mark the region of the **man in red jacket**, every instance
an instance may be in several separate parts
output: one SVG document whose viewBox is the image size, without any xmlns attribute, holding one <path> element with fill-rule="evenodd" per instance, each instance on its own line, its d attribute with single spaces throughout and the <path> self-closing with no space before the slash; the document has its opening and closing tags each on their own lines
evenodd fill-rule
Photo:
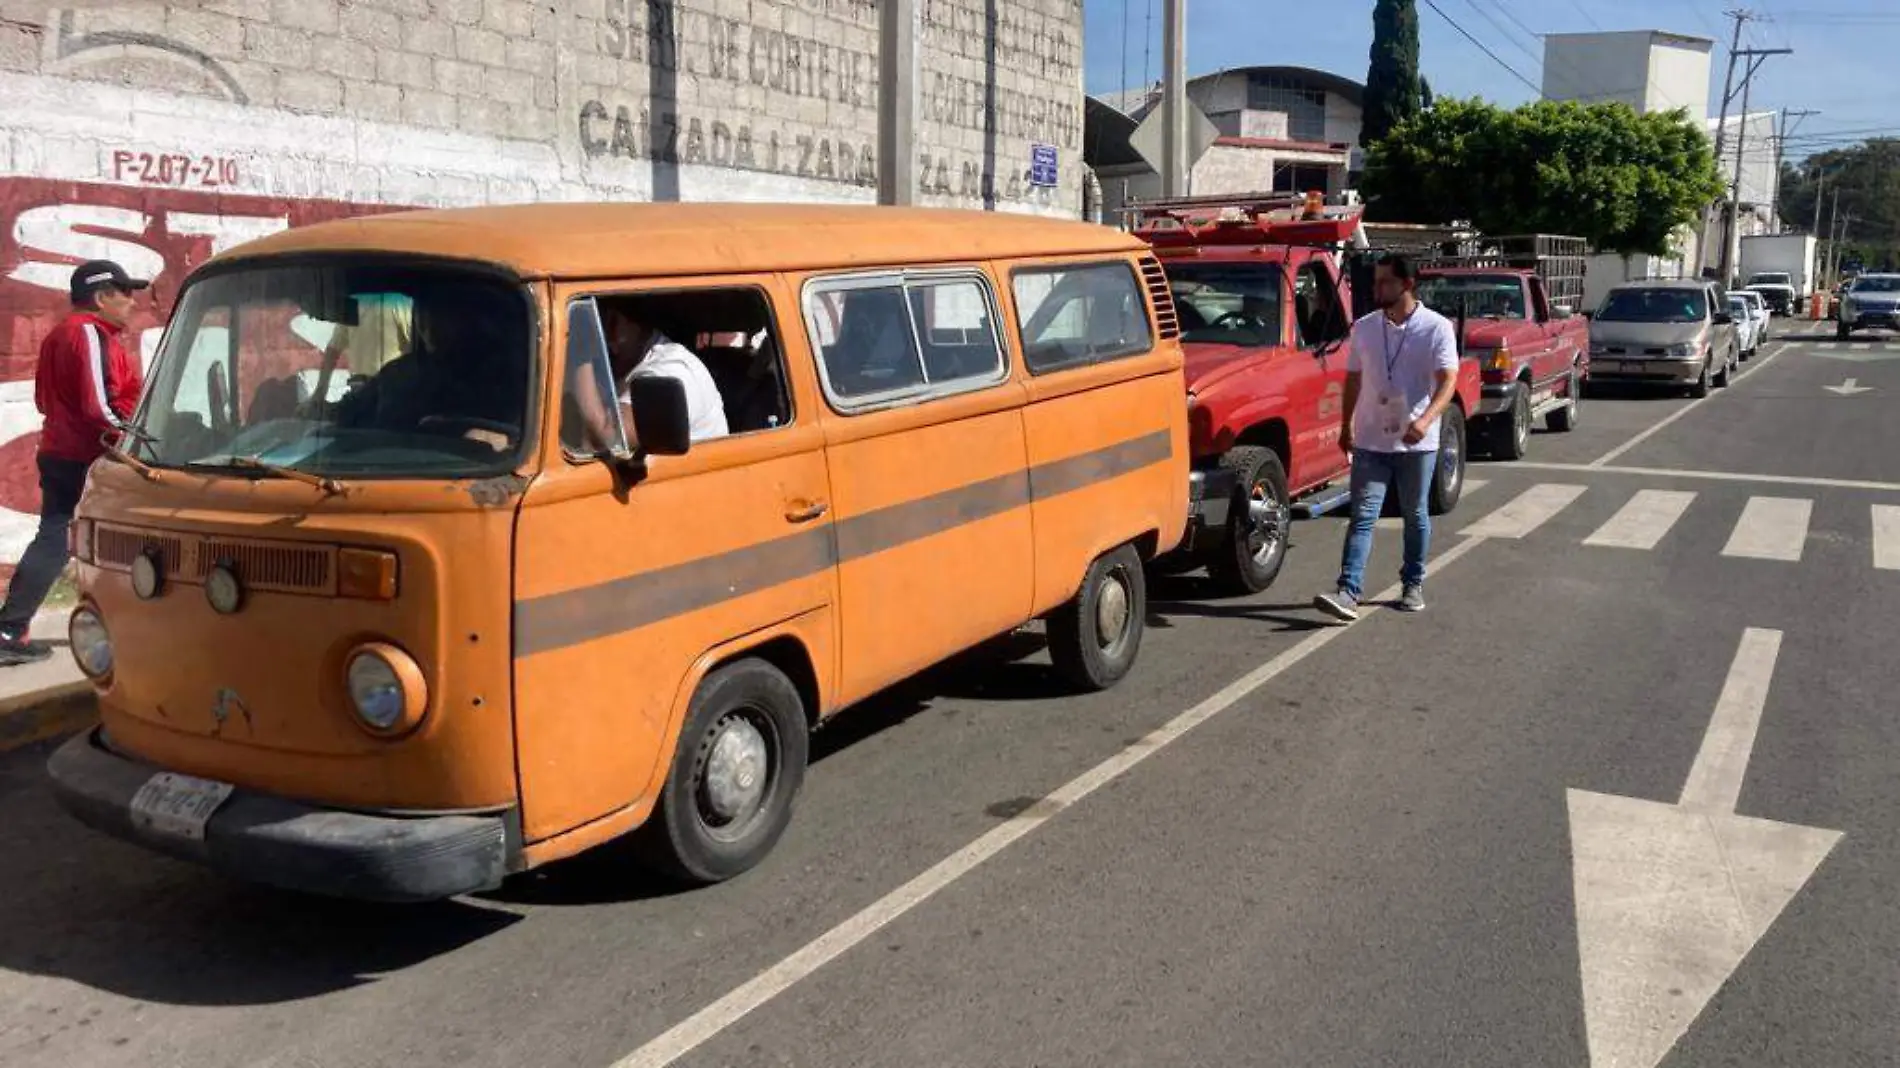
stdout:
<svg viewBox="0 0 1900 1068">
<path fill-rule="evenodd" d="M 52 655 L 48 644 L 28 638 L 30 622 L 67 563 L 67 533 L 89 469 L 134 413 L 143 385 L 138 361 L 124 350 L 120 337 L 135 305 L 134 293 L 148 287 L 149 281 L 132 279 L 116 262 L 93 260 L 76 268 L 69 287 L 74 311 L 43 340 L 36 372 L 35 402 L 44 419 L 37 459 L 42 502 L 39 528 L 14 573 L 0 617 L 0 667 L 40 661 Z"/>
</svg>

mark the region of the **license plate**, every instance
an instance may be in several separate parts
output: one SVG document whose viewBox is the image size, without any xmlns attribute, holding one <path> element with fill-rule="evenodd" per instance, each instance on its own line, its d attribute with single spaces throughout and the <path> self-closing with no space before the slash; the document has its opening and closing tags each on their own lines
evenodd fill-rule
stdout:
<svg viewBox="0 0 1900 1068">
<path fill-rule="evenodd" d="M 197 841 L 203 841 L 207 821 L 234 790 L 232 785 L 169 772 L 156 773 L 140 787 L 130 803 L 132 821 L 136 827 L 162 834 Z"/>
</svg>

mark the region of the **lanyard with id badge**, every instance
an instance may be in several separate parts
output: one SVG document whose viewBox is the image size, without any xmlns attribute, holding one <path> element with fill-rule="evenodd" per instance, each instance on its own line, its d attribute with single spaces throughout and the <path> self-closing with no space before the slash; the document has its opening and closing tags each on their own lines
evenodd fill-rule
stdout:
<svg viewBox="0 0 1900 1068">
<path fill-rule="evenodd" d="M 1410 326 L 1415 316 L 1408 316 L 1400 328 L 1396 350 L 1392 342 L 1390 319 L 1382 319 L 1382 334 L 1385 375 L 1381 385 L 1381 392 L 1377 399 L 1380 423 L 1384 434 L 1394 436 L 1400 435 L 1410 415 L 1410 408 L 1403 393 L 1394 379 L 1396 367 L 1403 356 L 1405 343 L 1409 340 Z"/>
</svg>

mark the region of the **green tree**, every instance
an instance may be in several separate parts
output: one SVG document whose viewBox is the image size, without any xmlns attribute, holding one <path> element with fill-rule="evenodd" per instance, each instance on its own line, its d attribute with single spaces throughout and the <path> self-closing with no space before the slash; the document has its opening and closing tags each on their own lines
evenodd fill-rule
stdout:
<svg viewBox="0 0 1900 1068">
<path fill-rule="evenodd" d="M 1418 17 L 1414 0 L 1377 0 L 1373 15 L 1373 38 L 1369 54 L 1369 67 L 1363 101 L 1362 145 L 1370 147 L 1383 138 L 1396 126 L 1420 112 L 1423 99 L 1423 83 L 1419 73 Z"/>
<path fill-rule="evenodd" d="M 1464 220 L 1489 233 L 1560 233 L 1585 237 L 1597 250 L 1625 254 L 1667 254 L 1676 231 L 1697 219 L 1702 207 L 1720 195 L 1722 186 L 1708 138 L 1682 111 L 1642 114 L 1621 103 L 1538 102 L 1509 111 L 1477 100 L 1441 99 L 1432 108 L 1398 125 L 1370 149 L 1362 189 L 1374 218 L 1425 223 Z"/>
<path fill-rule="evenodd" d="M 1838 190 L 1838 210 L 1851 221 L 1844 248 L 1872 269 L 1889 267 L 1900 260 L 1900 139 L 1882 138 L 1816 154 L 1798 163 L 1784 166 L 1778 206 L 1785 226 L 1802 232 L 1813 228 L 1817 198 L 1822 206 L 1819 236 L 1826 238 L 1832 225 Z"/>
</svg>

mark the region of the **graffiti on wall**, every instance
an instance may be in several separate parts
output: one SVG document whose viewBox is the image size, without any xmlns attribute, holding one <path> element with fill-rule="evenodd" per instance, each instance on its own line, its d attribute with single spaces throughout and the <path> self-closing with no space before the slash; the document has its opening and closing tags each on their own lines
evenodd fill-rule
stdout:
<svg viewBox="0 0 1900 1068">
<path fill-rule="evenodd" d="M 386 206 L 235 195 L 203 186 L 203 175 L 182 187 L 168 184 L 129 186 L 0 177 L 0 558 L 15 559 L 33 530 L 39 497 L 33 457 L 37 447 L 39 416 L 33 404 L 33 379 L 40 340 L 70 310 L 67 289 L 72 268 L 86 258 L 116 259 L 132 275 L 153 280 L 128 331 L 128 346 L 150 360 L 181 283 L 193 268 L 219 251 L 294 226 L 371 212 L 397 210 Z M 206 166 L 206 157 L 177 156 L 185 168 Z M 221 166 L 213 156 L 209 164 L 214 172 Z M 135 152 L 130 166 L 143 166 Z"/>
</svg>

